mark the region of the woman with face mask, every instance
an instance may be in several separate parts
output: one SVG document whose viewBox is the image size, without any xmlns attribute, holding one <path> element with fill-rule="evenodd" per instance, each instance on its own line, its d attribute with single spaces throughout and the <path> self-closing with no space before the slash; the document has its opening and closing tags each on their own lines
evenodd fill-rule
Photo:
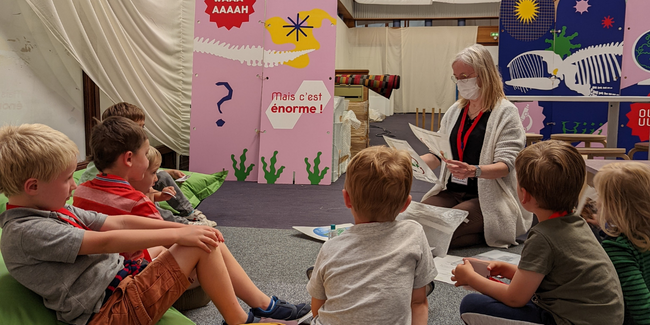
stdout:
<svg viewBox="0 0 650 325">
<path fill-rule="evenodd" d="M 451 248 L 456 248 L 485 243 L 493 247 L 506 247 L 516 243 L 516 237 L 523 234 L 530 228 L 533 215 L 522 208 L 517 197 L 517 183 L 514 168 L 515 159 L 525 145 L 525 132 L 519 117 L 518 110 L 505 96 L 500 75 L 488 50 L 481 45 L 473 45 L 458 53 L 452 65 L 453 74 L 451 78 L 457 85 L 460 99 L 450 107 L 442 119 L 440 132 L 448 134 L 453 157 L 443 157 L 439 153 L 427 154 L 421 156 L 432 169 L 441 166 L 441 182 L 435 185 L 423 198 L 422 203 L 468 211 L 469 222 L 463 223 L 459 226 L 452 237 Z"/>
</svg>

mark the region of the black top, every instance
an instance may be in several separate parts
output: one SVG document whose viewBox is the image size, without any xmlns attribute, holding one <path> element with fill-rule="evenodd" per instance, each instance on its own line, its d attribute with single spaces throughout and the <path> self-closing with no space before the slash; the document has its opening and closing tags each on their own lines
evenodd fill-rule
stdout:
<svg viewBox="0 0 650 325">
<path fill-rule="evenodd" d="M 486 131 L 487 122 L 490 115 L 490 111 L 484 112 L 477 124 L 470 134 L 465 147 L 462 161 L 472 165 L 478 165 Z M 468 185 L 463 185 L 451 182 L 451 177 L 447 184 L 447 190 L 455 192 L 464 192 L 468 194 L 478 195 L 477 179 L 472 177 L 468 178 Z M 458 131 L 462 120 L 463 112 L 461 112 L 450 135 L 450 143 L 454 161 L 455 160 L 459 160 L 457 141 Z M 463 139 L 474 121 L 467 116 L 461 137 Z M 468 105 L 462 111 L 469 110 Z"/>
</svg>

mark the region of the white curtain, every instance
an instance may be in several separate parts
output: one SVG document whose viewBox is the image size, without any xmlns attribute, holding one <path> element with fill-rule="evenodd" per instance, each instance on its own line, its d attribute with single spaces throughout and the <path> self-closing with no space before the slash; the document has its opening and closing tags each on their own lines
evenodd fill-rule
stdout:
<svg viewBox="0 0 650 325">
<path fill-rule="evenodd" d="M 64 47 L 48 32 L 29 6 L 22 0 L 2 0 L 0 15 L 0 107 L 0 125 L 10 124 L 35 123 L 46 124 L 64 133 L 78 145 L 80 152 L 80 160 L 85 159 L 85 139 L 83 118 L 82 73 L 78 63 L 68 55 Z"/>
<path fill-rule="evenodd" d="M 146 111 L 146 126 L 149 136 L 184 156 L 189 153 L 189 133 L 193 39 L 194 2 L 190 1 L 64 0 L 25 0 L 47 28 L 107 96 L 114 102 L 126 101 L 137 105 Z"/>
<path fill-rule="evenodd" d="M 432 108 L 446 110 L 455 102 L 455 85 L 450 78 L 452 74 L 451 64 L 457 53 L 461 50 L 476 43 L 478 26 L 469 26 L 465 27 L 415 27 L 402 29 L 402 87 L 402 112 L 413 112 L 417 108 L 430 110 Z"/>
<path fill-rule="evenodd" d="M 424 27 L 390 28 L 375 27 L 340 29 L 337 35 L 337 45 L 346 49 L 337 49 L 337 55 L 350 55 L 350 58 L 336 58 L 338 69 L 368 69 L 370 74 L 394 74 L 401 76 L 401 88 L 393 92 L 391 99 L 393 110 L 398 113 L 415 112 L 415 108 L 433 108 L 447 110 L 455 100 L 455 86 L 449 77 L 452 75 L 451 64 L 456 54 L 464 48 L 476 43 L 478 26 L 464 26 L 460 27 Z M 385 115 L 392 115 L 391 110 Z"/>
</svg>

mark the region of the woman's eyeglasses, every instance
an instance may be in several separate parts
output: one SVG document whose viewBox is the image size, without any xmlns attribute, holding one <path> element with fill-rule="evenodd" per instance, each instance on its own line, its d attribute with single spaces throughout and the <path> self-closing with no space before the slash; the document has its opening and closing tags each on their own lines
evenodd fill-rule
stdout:
<svg viewBox="0 0 650 325">
<path fill-rule="evenodd" d="M 451 80 L 456 84 L 459 82 L 468 82 L 466 81 L 472 78 L 470 76 L 474 74 L 475 73 L 473 73 L 469 75 L 461 74 L 460 78 L 458 78 L 454 75 L 451 76 Z"/>
</svg>

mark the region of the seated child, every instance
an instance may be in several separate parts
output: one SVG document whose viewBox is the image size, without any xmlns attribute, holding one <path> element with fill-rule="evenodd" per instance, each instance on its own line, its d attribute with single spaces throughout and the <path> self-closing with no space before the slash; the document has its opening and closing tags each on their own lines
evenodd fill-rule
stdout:
<svg viewBox="0 0 650 325">
<path fill-rule="evenodd" d="M 597 217 L 602 231 L 609 236 L 602 243 L 603 247 L 609 256 L 615 267 L 622 287 L 624 297 L 626 313 L 626 323 L 641 324 L 650 324 L 650 292 L 649 288 L 650 280 L 650 167 L 639 162 L 629 162 L 625 163 L 612 163 L 604 166 L 595 176 L 594 183 L 599 196 L 598 201 L 600 208 Z"/>
<path fill-rule="evenodd" d="M 139 181 L 143 179 L 149 163 L 145 155 L 149 149 L 149 142 L 143 129 L 134 122 L 123 117 L 109 117 L 92 129 L 90 145 L 95 165 L 100 172 L 94 179 L 80 184 L 73 196 L 73 206 L 110 215 L 128 214 L 162 220 L 160 213 L 152 201 L 143 193 L 138 191 L 131 186 L 129 181 Z"/>
<path fill-rule="evenodd" d="M 152 187 L 156 190 L 154 202 L 163 200 L 158 198 L 161 194 L 162 189 L 170 186 L 173 187 L 177 195 L 166 200 L 171 207 L 178 211 L 181 216 L 185 217 L 190 221 L 196 222 L 213 227 L 217 225 L 214 221 L 210 220 L 199 210 L 194 208 L 175 182 L 175 179 L 185 176 L 183 172 L 176 170 L 157 171 L 158 182 Z M 145 115 L 143 110 L 137 106 L 126 102 L 121 102 L 107 108 L 102 115 L 102 120 L 112 116 L 120 116 L 125 117 L 137 123 L 140 127 L 144 128 L 145 122 Z M 99 172 L 92 160 L 80 178 L 79 185 L 93 179 Z"/>
<path fill-rule="evenodd" d="M 318 255 L 307 289 L 312 298 L 313 325 L 330 324 L 427 324 L 428 314 L 427 285 L 431 283 L 437 274 L 428 242 L 421 224 L 411 220 L 395 221 L 396 216 L 407 208 L 411 201 L 410 191 L 412 182 L 411 158 L 407 152 L 377 146 L 362 150 L 352 160 L 347 169 L 343 196 L 346 206 L 351 209 L 355 225 L 323 245 Z"/>
<path fill-rule="evenodd" d="M 152 187 L 157 180 L 157 172 L 160 166 L 162 159 L 160 152 L 154 147 L 150 146 L 146 154 L 149 164 L 143 179 L 138 181 L 133 179 L 129 181 L 132 187 L 146 195 L 154 203 L 162 218 L 167 221 L 175 222 L 194 225 L 203 225 L 199 222 L 189 222 L 186 218 L 179 216 L 175 216 L 171 211 L 161 208 L 155 200 L 165 201 L 174 196 L 178 195 L 174 188 L 170 186 L 163 188 L 161 192 L 155 191 Z"/>
<path fill-rule="evenodd" d="M 7 211 L 0 215 L 0 225 L 3 230 L 0 246 L 7 269 L 18 282 L 43 297 L 45 306 L 55 311 L 59 320 L 70 324 L 154 324 L 190 284 L 188 276 L 194 268 L 203 287 L 228 323 L 233 324 L 260 322 L 260 317 L 283 319 L 296 319 L 306 312 L 310 305 L 292 305 L 275 298 L 269 298 L 254 285 L 223 243 L 223 236 L 217 229 L 204 226 L 191 226 L 147 218 L 126 215 L 112 216 L 80 209 L 64 204 L 76 186 L 73 176 L 77 163 L 78 148 L 67 136 L 42 124 L 25 124 L 17 127 L 9 126 L 0 128 L 0 191 L 8 197 Z M 151 263 L 138 265 L 122 258 L 117 252 L 140 250 L 154 246 L 170 247 Z M 129 160 L 147 161 L 143 151 L 138 148 L 135 153 L 131 152 Z M 254 308 L 248 314 L 240 307 L 237 296 Z"/>
<path fill-rule="evenodd" d="M 521 254 L 521 259 L 518 266 L 502 262 L 490 262 L 488 268 L 492 276 L 499 275 L 512 280 L 508 286 L 477 274 L 468 260 L 456 267 L 451 278 L 458 286 L 467 285 L 484 294 L 469 294 L 462 300 L 460 308 L 461 317 L 466 324 L 505 324 L 507 320 L 523 322 L 527 324 L 622 324 L 624 311 L 621 287 L 613 265 L 591 231 L 586 221 L 572 212 L 578 203 L 581 189 L 585 183 L 586 169 L 584 160 L 575 148 L 564 142 L 551 140 L 537 143 L 524 149 L 516 159 L 515 166 L 518 183 L 518 197 L 523 207 L 537 216 L 540 222 L 530 229 Z"/>
</svg>

